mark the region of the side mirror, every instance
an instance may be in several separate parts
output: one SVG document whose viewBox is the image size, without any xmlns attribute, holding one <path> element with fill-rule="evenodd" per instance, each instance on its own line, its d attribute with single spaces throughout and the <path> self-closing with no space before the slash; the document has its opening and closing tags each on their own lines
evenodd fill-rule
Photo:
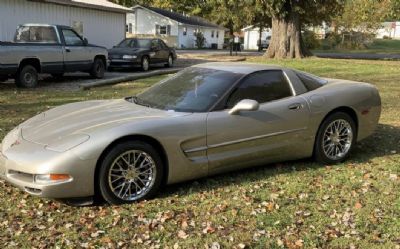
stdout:
<svg viewBox="0 0 400 249">
<path fill-rule="evenodd" d="M 235 115 L 242 111 L 255 111 L 259 110 L 259 104 L 257 101 L 248 99 L 243 99 L 232 108 L 229 112 L 230 113 L 228 114 Z"/>
<path fill-rule="evenodd" d="M 88 45 L 88 41 L 85 37 L 83 40 L 84 45 L 87 46 Z"/>
</svg>

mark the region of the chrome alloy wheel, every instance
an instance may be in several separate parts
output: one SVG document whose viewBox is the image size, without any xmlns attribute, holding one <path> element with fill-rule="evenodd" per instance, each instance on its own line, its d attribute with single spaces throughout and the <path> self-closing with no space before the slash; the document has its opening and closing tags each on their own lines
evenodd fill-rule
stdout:
<svg viewBox="0 0 400 249">
<path fill-rule="evenodd" d="M 353 139 L 353 131 L 351 126 L 349 122 L 343 119 L 335 120 L 328 125 L 324 133 L 323 138 L 322 145 L 324 153 L 329 159 L 333 160 L 337 160 L 341 159 L 345 157 L 349 151 L 352 145 Z"/>
<path fill-rule="evenodd" d="M 173 65 L 173 59 L 171 55 L 170 55 L 168 59 L 168 64 L 171 68 Z"/>
<path fill-rule="evenodd" d="M 144 71 L 148 71 L 149 69 L 149 60 L 146 56 L 143 60 L 142 65 Z"/>
<path fill-rule="evenodd" d="M 109 187 L 116 197 L 126 201 L 134 201 L 139 199 L 147 194 L 153 186 L 156 178 L 156 165 L 152 157 L 148 154 L 142 151 L 136 150 L 133 150 L 125 152 L 116 158 L 109 169 L 108 178 Z"/>
</svg>

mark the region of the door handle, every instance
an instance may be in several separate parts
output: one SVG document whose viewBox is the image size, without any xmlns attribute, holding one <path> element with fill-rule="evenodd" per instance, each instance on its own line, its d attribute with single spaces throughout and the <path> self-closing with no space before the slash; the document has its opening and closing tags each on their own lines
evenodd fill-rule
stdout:
<svg viewBox="0 0 400 249">
<path fill-rule="evenodd" d="M 65 48 L 66 52 L 69 52 L 67 53 L 71 52 L 70 48 Z"/>
<path fill-rule="evenodd" d="M 295 103 L 290 105 L 287 107 L 291 110 L 298 110 L 303 108 L 303 105 L 299 103 Z"/>
</svg>

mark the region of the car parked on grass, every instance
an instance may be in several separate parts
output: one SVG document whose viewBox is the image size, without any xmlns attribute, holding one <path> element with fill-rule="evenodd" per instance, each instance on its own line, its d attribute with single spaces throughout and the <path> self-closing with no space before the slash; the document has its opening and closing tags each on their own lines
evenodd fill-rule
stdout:
<svg viewBox="0 0 400 249">
<path fill-rule="evenodd" d="M 378 124 L 381 111 L 381 100 L 377 90 L 372 84 L 335 79 L 323 79 L 304 72 L 276 66 L 233 63 L 208 63 L 187 68 L 138 95 L 118 100 L 89 101 L 65 105 L 49 110 L 26 121 L 10 132 L 2 142 L 0 157 L 0 176 L 32 195 L 51 198 L 83 198 L 98 194 L 111 204 L 129 203 L 154 196 L 163 184 L 170 184 L 238 169 L 275 162 L 311 157 L 322 164 L 332 164 L 341 162 L 347 158 L 357 142 L 371 135 Z"/>
<path fill-rule="evenodd" d="M 176 53 L 174 48 L 168 47 L 161 39 L 143 38 L 127 38 L 120 43 L 116 46 L 108 51 L 109 55 L 110 64 L 109 69 L 112 70 L 118 68 L 129 68 L 140 67 L 144 71 L 148 71 L 151 64 L 163 64 L 167 67 L 172 67 L 177 57 Z"/>
<path fill-rule="evenodd" d="M 83 38 L 70 27 L 59 25 L 35 24 L 26 24 L 18 27 L 15 35 L 14 42 L 0 42 L 0 81 L 4 81 L 10 78 L 15 78 L 15 82 L 18 87 L 32 88 L 38 84 L 38 73 L 50 74 L 55 77 L 62 77 L 64 73 L 81 71 L 89 73 L 93 78 L 103 78 L 106 69 L 108 56 L 106 48 L 101 47 L 89 44 L 87 40 Z"/>
</svg>

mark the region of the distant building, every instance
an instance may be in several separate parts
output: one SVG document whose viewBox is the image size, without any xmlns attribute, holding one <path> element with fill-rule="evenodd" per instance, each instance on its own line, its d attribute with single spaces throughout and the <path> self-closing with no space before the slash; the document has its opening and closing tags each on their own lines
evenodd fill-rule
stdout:
<svg viewBox="0 0 400 249">
<path fill-rule="evenodd" d="M 209 48 L 222 49 L 224 41 L 225 28 L 199 17 L 185 15 L 167 10 L 151 7 L 145 7 L 138 5 L 133 8 L 133 12 L 127 14 L 127 22 L 126 27 L 127 37 L 157 37 L 162 39 L 170 46 L 183 49 L 188 48 L 195 48 L 196 32 L 202 32 L 206 40 L 205 47 Z"/>
<path fill-rule="evenodd" d="M 89 40 L 89 43 L 104 46 L 110 48 L 125 38 L 125 32 L 126 14 L 130 9 L 110 2 L 105 0 L 0 0 L 0 41 L 13 41 L 15 31 L 18 25 L 28 23 L 54 24 L 72 26 L 76 31 Z"/>
<path fill-rule="evenodd" d="M 244 49 L 247 50 L 254 50 L 258 49 L 258 47 L 260 36 L 259 27 L 251 26 L 249 26 L 242 29 L 242 30 L 244 34 Z M 261 36 L 261 40 L 263 41 L 267 40 L 267 36 L 271 36 L 272 32 L 273 31 L 269 28 L 265 28 L 262 32 Z"/>
<path fill-rule="evenodd" d="M 388 37 L 394 39 L 400 39 L 400 21 L 395 21 L 391 22 L 383 22 L 381 28 L 377 30 L 377 38 L 381 38 Z"/>
</svg>

